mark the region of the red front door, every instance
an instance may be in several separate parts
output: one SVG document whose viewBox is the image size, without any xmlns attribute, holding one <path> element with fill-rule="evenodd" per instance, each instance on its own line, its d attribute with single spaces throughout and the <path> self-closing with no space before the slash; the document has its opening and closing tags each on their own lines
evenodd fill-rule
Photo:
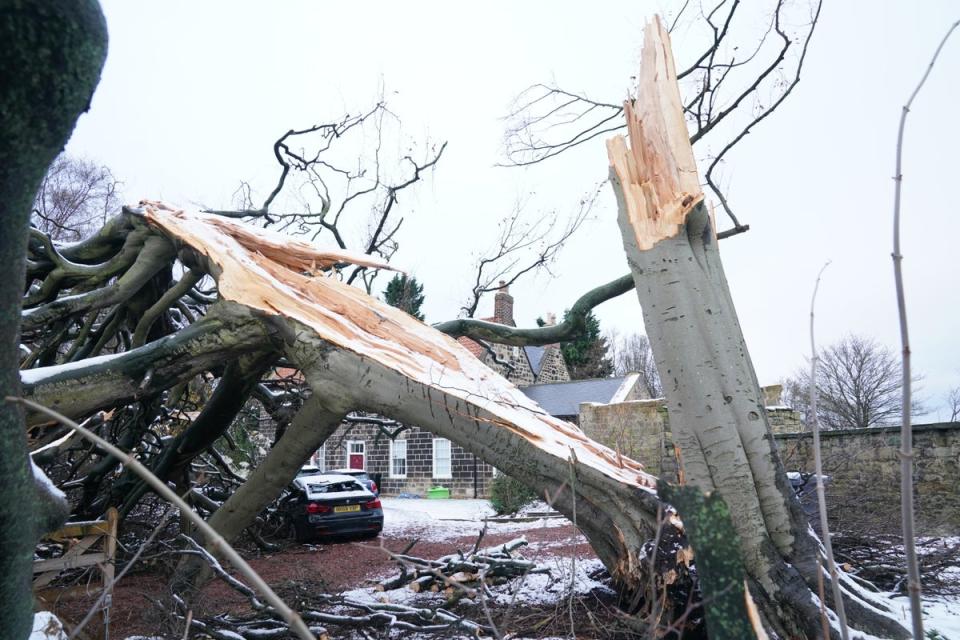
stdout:
<svg viewBox="0 0 960 640">
<path fill-rule="evenodd" d="M 350 441 L 348 444 L 348 468 L 360 470 L 365 470 L 365 442 L 361 441 Z"/>
</svg>

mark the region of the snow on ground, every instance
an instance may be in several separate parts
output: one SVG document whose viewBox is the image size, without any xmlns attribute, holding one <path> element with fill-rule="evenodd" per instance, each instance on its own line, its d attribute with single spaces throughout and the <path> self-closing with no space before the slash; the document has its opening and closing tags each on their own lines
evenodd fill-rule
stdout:
<svg viewBox="0 0 960 640">
<path fill-rule="evenodd" d="M 609 590 L 608 586 L 590 576 L 601 573 L 606 576 L 603 565 L 598 559 L 578 560 L 574 565 L 569 558 L 552 558 L 540 563 L 551 572 L 530 574 L 505 587 L 495 590 L 495 602 L 502 605 L 518 604 L 523 605 L 535 604 L 544 605 L 553 605 L 569 597 L 572 589 L 574 595 L 583 595 L 598 590 Z"/>
<path fill-rule="evenodd" d="M 384 536 L 415 536 L 425 541 L 440 542 L 449 540 L 453 537 L 475 535 L 487 524 L 488 534 L 520 532 L 526 529 L 535 529 L 560 526 L 570 523 L 564 517 L 547 517 L 515 522 L 487 521 L 496 515 L 488 500 L 474 499 L 410 499 L 381 497 L 384 513 Z M 541 503 L 538 508 L 530 507 L 525 512 L 548 512 L 550 507 Z"/>
<path fill-rule="evenodd" d="M 46 611 L 40 611 L 35 614 L 33 622 L 32 631 L 29 640 L 67 640 L 67 636 L 59 619 L 51 613 Z"/>
<path fill-rule="evenodd" d="M 927 634 L 935 630 L 940 634 L 937 640 L 960 640 L 960 597 L 935 597 L 923 598 L 922 607 L 924 614 L 924 630 Z M 904 597 L 891 598 L 894 605 L 898 607 L 897 611 L 904 623 L 909 627 L 910 621 L 909 601 Z"/>
<path fill-rule="evenodd" d="M 562 517 L 537 517 L 552 510 L 544 503 L 535 503 L 523 509 L 517 521 L 495 522 L 486 520 L 496 515 L 487 500 L 451 499 L 445 500 L 381 498 L 385 516 L 384 535 L 388 537 L 415 536 L 427 541 L 444 542 L 458 537 L 475 535 L 487 524 L 487 535 L 505 533 L 521 535 L 526 530 L 569 525 L 569 521 Z M 550 552 L 551 548 L 570 544 L 569 539 L 555 542 L 535 542 L 518 550 L 523 557 L 535 561 L 550 572 L 530 574 L 507 585 L 493 589 L 497 605 L 554 604 L 569 596 L 571 588 L 577 595 L 608 587 L 592 576 L 602 572 L 602 564 L 595 558 L 572 561 L 570 557 L 558 557 Z M 444 601 L 443 593 L 416 593 L 404 587 L 392 591 L 378 592 L 371 588 L 358 588 L 341 594 L 352 600 L 426 606 Z"/>
</svg>

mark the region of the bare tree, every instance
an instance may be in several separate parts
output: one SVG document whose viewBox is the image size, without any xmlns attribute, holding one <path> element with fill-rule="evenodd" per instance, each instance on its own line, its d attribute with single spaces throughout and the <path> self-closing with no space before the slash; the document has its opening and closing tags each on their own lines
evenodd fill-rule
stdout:
<svg viewBox="0 0 960 640">
<path fill-rule="evenodd" d="M 817 413 L 818 422 L 826 429 L 863 428 L 892 424 L 900 415 L 902 381 L 900 375 L 900 363 L 895 353 L 873 339 L 850 334 L 837 343 L 819 350 L 818 358 L 819 372 L 817 382 L 819 401 Z M 810 376 L 805 368 L 784 383 L 785 393 L 791 405 L 809 419 L 809 405 L 804 399 L 808 394 Z M 923 405 L 915 401 L 911 409 L 914 414 L 922 413 Z"/>
<path fill-rule="evenodd" d="M 650 343 L 646 335 L 635 333 L 620 335 L 616 330 L 608 332 L 607 339 L 616 375 L 625 375 L 629 373 L 639 373 L 641 381 L 650 399 L 662 397 L 663 391 Z"/>
<path fill-rule="evenodd" d="M 103 224 L 117 209 L 121 201 L 118 182 L 109 168 L 84 159 L 61 154 L 56 158 L 44 177 L 34 200 L 32 222 L 39 229 L 58 241 L 77 241 Z"/>
<path fill-rule="evenodd" d="M 950 413 L 949 422 L 957 421 L 960 417 L 960 385 L 950 390 L 947 397 L 947 407 Z"/>
</svg>

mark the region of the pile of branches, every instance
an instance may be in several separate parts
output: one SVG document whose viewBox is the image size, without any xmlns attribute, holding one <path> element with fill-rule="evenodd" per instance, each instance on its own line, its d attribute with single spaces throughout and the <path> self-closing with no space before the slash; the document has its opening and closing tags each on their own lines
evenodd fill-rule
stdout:
<svg viewBox="0 0 960 640">
<path fill-rule="evenodd" d="M 360 629 L 364 628 L 381 629 L 386 628 L 445 636 L 478 636 L 491 631 L 491 627 L 476 622 L 441 607 L 421 607 L 390 603 L 365 601 L 345 596 L 316 593 L 299 593 L 297 600 L 298 613 L 316 637 L 320 640 L 330 637 L 326 626 Z M 281 616 L 274 608 L 264 603 L 253 589 L 227 571 L 217 559 L 189 536 L 180 535 L 189 548 L 180 553 L 202 556 L 216 576 L 250 602 L 251 612 L 246 614 L 223 614 L 205 617 L 193 617 L 189 604 L 177 595 L 173 596 L 173 610 L 170 614 L 184 625 L 216 640 L 258 640 L 295 637 Z M 509 550 L 489 552 L 491 562 L 532 564 L 509 556 Z M 513 549 L 526 544 L 526 540 L 517 540 L 502 546 L 514 545 Z M 538 570 L 534 565 L 528 570 Z"/>
<path fill-rule="evenodd" d="M 907 594 L 907 572 L 904 557 L 902 536 L 896 535 L 866 535 L 848 532 L 842 532 L 831 536 L 837 561 L 845 564 L 844 568 L 862 582 L 879 590 Z M 916 543 L 924 595 L 960 595 L 960 538 L 931 537 L 918 539 Z"/>
<path fill-rule="evenodd" d="M 466 553 L 459 551 L 433 560 L 429 560 L 408 555 L 413 543 L 400 554 L 390 554 L 398 563 L 400 570 L 398 574 L 384 580 L 375 587 L 379 591 L 388 591 L 406 586 L 414 592 L 430 591 L 435 592 L 443 591 L 451 599 L 462 597 L 475 597 L 480 592 L 490 596 L 489 587 L 505 584 L 513 579 L 535 573 L 550 573 L 548 569 L 513 553 L 528 544 L 525 537 L 516 538 L 501 545 L 480 549 L 479 545 L 483 537 L 481 533 L 472 550 Z"/>
</svg>

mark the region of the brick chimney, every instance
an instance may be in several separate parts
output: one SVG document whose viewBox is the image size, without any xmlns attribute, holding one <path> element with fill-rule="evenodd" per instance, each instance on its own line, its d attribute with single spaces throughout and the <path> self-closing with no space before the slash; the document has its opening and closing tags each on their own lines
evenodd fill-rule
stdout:
<svg viewBox="0 0 960 640">
<path fill-rule="evenodd" d="M 509 294 L 508 287 L 502 279 L 499 283 L 499 289 L 495 295 L 494 302 L 495 302 L 494 311 L 494 322 L 510 326 L 516 326 L 513 314 L 513 297 Z"/>
<path fill-rule="evenodd" d="M 557 322 L 556 314 L 552 312 L 546 314 L 545 326 L 556 326 Z M 560 343 L 552 343 L 544 346 L 546 348 L 558 348 Z"/>
</svg>

